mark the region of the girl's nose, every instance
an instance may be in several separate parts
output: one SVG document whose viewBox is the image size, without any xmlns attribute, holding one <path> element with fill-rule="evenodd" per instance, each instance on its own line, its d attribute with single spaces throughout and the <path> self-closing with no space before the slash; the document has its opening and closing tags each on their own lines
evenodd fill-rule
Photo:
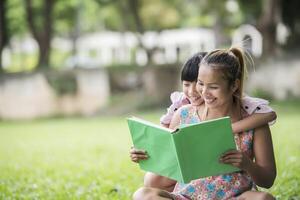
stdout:
<svg viewBox="0 0 300 200">
<path fill-rule="evenodd" d="M 191 87 L 189 89 L 189 94 L 192 95 L 196 92 L 195 84 L 191 85 Z"/>
</svg>

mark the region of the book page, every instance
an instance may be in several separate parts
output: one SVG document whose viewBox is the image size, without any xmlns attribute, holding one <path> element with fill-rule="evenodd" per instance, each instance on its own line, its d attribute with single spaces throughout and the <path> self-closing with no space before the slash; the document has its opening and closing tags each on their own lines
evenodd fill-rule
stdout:
<svg viewBox="0 0 300 200">
<path fill-rule="evenodd" d="M 154 127 L 170 132 L 170 133 L 174 131 L 174 130 L 161 126 L 149 121 L 133 116 L 129 118 L 127 118 L 141 123 L 142 123 L 146 125 Z"/>
</svg>

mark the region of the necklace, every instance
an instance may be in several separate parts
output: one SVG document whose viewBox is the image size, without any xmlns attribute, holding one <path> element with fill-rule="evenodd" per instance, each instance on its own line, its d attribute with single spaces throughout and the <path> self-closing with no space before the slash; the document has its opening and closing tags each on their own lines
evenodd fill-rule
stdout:
<svg viewBox="0 0 300 200">
<path fill-rule="evenodd" d="M 199 113 L 199 111 L 197 107 L 196 107 L 195 111 L 196 109 L 196 113 L 197 117 L 201 120 L 199 121 L 205 121 L 207 117 L 208 113 L 208 108 L 209 107 L 205 106 L 201 116 Z"/>
</svg>

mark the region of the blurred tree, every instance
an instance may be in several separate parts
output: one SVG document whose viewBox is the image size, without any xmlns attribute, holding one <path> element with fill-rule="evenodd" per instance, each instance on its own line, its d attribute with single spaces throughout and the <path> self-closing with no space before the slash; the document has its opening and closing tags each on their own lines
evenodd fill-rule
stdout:
<svg viewBox="0 0 300 200">
<path fill-rule="evenodd" d="M 151 64 L 153 49 L 146 48 L 143 43 L 141 39 L 142 34 L 144 34 L 145 30 L 144 24 L 141 18 L 140 12 L 142 4 L 143 3 L 139 0 L 94 0 L 101 6 L 106 6 L 110 4 L 114 4 L 119 11 L 123 26 L 120 27 L 122 32 L 129 31 L 136 32 L 138 41 L 139 47 L 145 50 L 147 55 L 148 60 Z"/>
<path fill-rule="evenodd" d="M 278 46 L 276 39 L 277 30 L 276 29 L 278 24 L 282 23 L 287 26 L 290 35 L 289 35 L 287 43 L 287 47 L 292 49 L 300 47 L 300 29 L 298 25 L 296 25 L 300 23 L 300 13 L 298 9 L 300 8 L 300 0 L 263 0 L 265 1 L 257 0 L 252 1 L 242 0 L 238 0 L 240 6 L 244 17 L 243 23 L 249 23 L 255 25 L 261 32 L 263 36 L 264 56 L 268 56 L 276 54 L 276 50 Z"/>
<path fill-rule="evenodd" d="M 209 1 L 205 0 L 190 0 L 185 2 L 187 5 L 183 11 L 187 12 L 189 14 L 184 17 L 184 21 L 191 20 L 189 19 L 194 19 L 192 26 L 201 27 L 208 27 L 213 29 L 215 34 L 216 42 L 216 46 L 222 46 L 227 45 L 230 41 L 230 34 L 233 29 L 237 27 L 241 23 L 242 19 L 242 14 L 239 9 L 238 4 L 235 0 L 228 0 L 224 1 L 212 0 Z"/>
<path fill-rule="evenodd" d="M 67 1 L 63 0 L 57 0 L 55 6 L 53 13 L 54 23 L 54 33 L 57 35 L 69 38 L 71 38 L 72 44 L 72 55 L 75 56 L 77 52 L 76 42 L 79 37 L 80 37 L 81 33 L 81 22 L 82 22 L 81 18 L 83 7 L 84 1 L 76 0 L 71 0 Z"/>
<path fill-rule="evenodd" d="M 300 25 L 299 27 L 300 21 L 300 14 L 299 10 L 300 6 L 300 1 L 298 0 L 281 0 L 281 14 L 283 23 L 289 28 L 290 34 L 287 45 L 288 47 L 293 49 L 298 48 L 300 48 Z"/>
<path fill-rule="evenodd" d="M 278 24 L 281 20 L 280 11 L 281 7 L 280 6 L 280 0 L 262 0 L 264 1 L 258 0 L 251 1 L 243 0 L 238 0 L 240 7 L 244 17 L 242 23 L 247 23 L 252 24 L 257 27 L 257 28 L 261 33 L 263 37 L 263 56 L 270 56 L 275 54 L 278 47 L 276 40 L 276 28 Z"/>
<path fill-rule="evenodd" d="M 36 41 L 37 41 L 39 49 L 39 57 L 37 67 L 37 69 L 42 68 L 49 68 L 49 60 L 51 48 L 50 49 L 50 44 L 52 36 L 53 31 L 52 26 L 52 14 L 55 1 L 55 0 L 34 1 L 30 0 L 26 0 L 25 2 L 26 6 L 27 18 L 28 25 L 31 32 Z"/>
<path fill-rule="evenodd" d="M 6 15 L 7 5 L 7 0 L 1 0 L 0 3 L 0 73 L 4 72 L 3 71 L 2 60 L 2 52 L 5 46 L 8 42 L 8 36 L 7 19 Z"/>
<path fill-rule="evenodd" d="M 276 52 L 277 47 L 278 49 L 278 45 L 276 41 L 276 28 L 278 24 L 281 20 L 280 19 L 280 8 L 279 1 L 281 0 L 264 0 L 263 2 L 261 15 L 260 16 L 257 22 L 257 26 L 258 30 L 262 33 L 263 39 L 263 54 L 266 56 L 274 55 Z"/>
<path fill-rule="evenodd" d="M 144 49 L 147 55 L 148 60 L 151 64 L 153 54 L 156 49 L 147 47 L 144 45 L 141 38 L 145 31 L 154 30 L 159 31 L 168 28 L 172 28 L 179 27 L 180 21 L 179 12 L 174 5 L 181 1 L 175 0 L 160 1 L 158 0 L 149 1 L 143 0 L 95 0 L 99 5 L 102 8 L 111 6 L 115 8 L 117 12 L 115 14 L 115 19 L 119 19 L 119 24 L 114 23 L 116 29 L 123 32 L 129 31 L 137 33 L 137 37 L 139 45 L 139 48 Z M 111 27 L 113 21 L 104 20 L 104 22 L 108 28 Z"/>
<path fill-rule="evenodd" d="M 214 18 L 214 22 L 212 25 L 213 30 L 214 30 L 216 41 L 216 45 L 219 46 L 224 45 L 226 42 L 226 36 L 224 33 L 225 27 L 229 27 L 228 20 L 228 13 L 225 5 L 226 1 L 211 0 L 203 3 L 202 1 L 203 9 L 204 13 L 210 15 Z"/>
</svg>

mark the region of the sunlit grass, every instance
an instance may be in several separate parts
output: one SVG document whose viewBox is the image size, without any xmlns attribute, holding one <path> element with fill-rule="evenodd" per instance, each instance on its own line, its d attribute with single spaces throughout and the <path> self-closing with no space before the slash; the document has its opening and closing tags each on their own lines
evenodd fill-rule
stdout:
<svg viewBox="0 0 300 200">
<path fill-rule="evenodd" d="M 77 118 L 48 119 L 25 122 L 0 122 L 0 199 L 126 199 L 130 199 L 133 192 L 142 185 L 143 172 L 135 164 L 130 162 L 128 152 L 131 145 L 130 137 L 125 119 L 126 115 L 117 117 Z M 275 104 L 274 107 L 278 109 L 278 121 L 272 128 L 272 132 L 277 164 L 278 174 L 274 185 L 269 191 L 279 199 L 300 199 L 300 142 L 299 138 L 300 123 L 299 104 L 292 104 L 288 106 Z M 145 113 L 139 115 L 149 120 L 157 122 L 162 111 L 157 112 Z"/>
</svg>

